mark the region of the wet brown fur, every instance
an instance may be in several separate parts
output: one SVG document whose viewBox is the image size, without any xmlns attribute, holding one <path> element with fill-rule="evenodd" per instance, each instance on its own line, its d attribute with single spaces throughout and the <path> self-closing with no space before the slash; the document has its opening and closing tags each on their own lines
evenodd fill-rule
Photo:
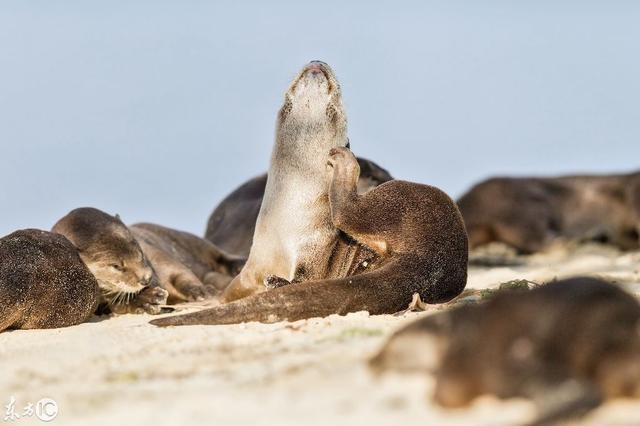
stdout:
<svg viewBox="0 0 640 426">
<path fill-rule="evenodd" d="M 464 407 L 481 394 L 492 394 L 500 398 L 524 397 L 533 399 L 539 406 L 540 416 L 535 424 L 550 424 L 561 418 L 582 413 L 594 407 L 607 398 L 624 397 L 640 398 L 640 305 L 637 300 L 617 287 L 594 278 L 575 278 L 552 283 L 527 292 L 504 292 L 479 305 L 468 305 L 421 319 L 395 333 L 371 363 L 375 371 L 393 370 L 435 373 L 436 382 L 434 401 L 445 407 Z"/>
<path fill-rule="evenodd" d="M 496 240 L 511 246 L 524 254 L 540 251 L 556 240 L 582 241 L 591 240 L 606 242 L 625 250 L 640 248 L 640 173 L 620 175 L 600 176 L 573 176 L 553 178 L 493 178 L 477 184 L 458 201 L 467 229 L 471 249 Z"/>
<path fill-rule="evenodd" d="M 98 283 L 81 259 L 76 248 L 63 236 L 49 232 L 32 229 L 28 229 L 15 232 L 0 239 L 0 331 L 7 329 L 36 329 L 64 327 L 82 323 L 92 316 L 98 304 L 100 293 Z"/>
</svg>

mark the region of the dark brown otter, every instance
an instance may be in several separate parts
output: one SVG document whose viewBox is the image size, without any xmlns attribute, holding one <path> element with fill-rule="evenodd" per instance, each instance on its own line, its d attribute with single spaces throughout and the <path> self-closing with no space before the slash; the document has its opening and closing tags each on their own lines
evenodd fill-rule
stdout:
<svg viewBox="0 0 640 426">
<path fill-rule="evenodd" d="M 511 246 L 523 253 L 532 253 L 543 249 L 556 239 L 580 241 L 593 240 L 610 243 L 622 249 L 637 249 L 640 245 L 640 173 L 602 176 L 572 176 L 553 178 L 493 178 L 477 184 L 457 201 L 467 228 L 471 249 L 496 240 Z"/>
<path fill-rule="evenodd" d="M 58 328 L 82 323 L 92 316 L 98 304 L 100 293 L 98 282 L 80 258 L 77 248 L 63 236 L 49 232 L 31 229 L 14 232 L 0 239 L 0 331 L 11 328 L 20 329 Z"/>
<path fill-rule="evenodd" d="M 160 286 L 169 291 L 169 303 L 174 303 L 197 300 L 218 295 L 230 282 L 243 266 L 245 259 L 227 254 L 208 241 L 189 233 L 175 230 L 158 225 L 142 223 L 133 225 L 129 227 L 157 275 Z"/>
<path fill-rule="evenodd" d="M 229 253 L 246 258 L 249 253 L 261 204 L 264 196 L 267 179 L 266 173 L 246 182 L 232 192 L 215 208 L 208 221 L 205 238 Z M 360 168 L 360 177 L 358 183 L 358 192 L 363 193 L 383 183 L 393 179 L 389 173 L 372 161 L 361 158 L 357 158 Z"/>
<path fill-rule="evenodd" d="M 556 282 L 525 292 L 504 292 L 479 305 L 468 305 L 421 319 L 396 332 L 370 364 L 377 371 L 391 370 L 435 373 L 436 378 L 435 401 L 445 407 L 464 407 L 481 394 L 492 394 L 500 398 L 524 397 L 534 399 L 540 411 L 536 424 L 550 424 L 566 416 L 572 416 L 589 410 L 608 398 L 623 397 L 640 397 L 640 305 L 636 299 L 617 287 L 600 280 L 591 278 L 576 278 Z"/>
<path fill-rule="evenodd" d="M 152 324 L 161 326 L 197 324 L 228 324 L 249 321 L 271 322 L 285 320 L 296 320 L 366 310 L 373 314 L 393 313 L 408 307 L 414 293 L 419 293 L 423 301 L 437 303 L 449 301 L 465 288 L 467 268 L 467 239 L 461 216 L 454 202 L 443 192 L 430 186 L 401 181 L 387 182 L 362 195 L 357 194 L 359 167 L 355 157 L 348 148 L 332 148 L 329 158 L 329 188 L 330 220 L 340 232 L 375 252 L 376 260 L 361 273 L 343 278 L 308 281 L 290 284 L 283 277 L 269 276 L 267 281 L 274 289 L 214 308 L 191 314 L 154 320 Z"/>
<path fill-rule="evenodd" d="M 162 305 L 166 303 L 168 293 L 159 287 L 154 272 L 133 235 L 118 216 L 113 216 L 94 208 L 79 208 L 73 210 L 57 222 L 51 231 L 63 235 L 76 246 L 82 259 L 96 278 L 102 291 L 102 300 L 105 309 L 101 308 L 101 312 L 131 313 L 140 312 L 159 313 Z"/>
</svg>

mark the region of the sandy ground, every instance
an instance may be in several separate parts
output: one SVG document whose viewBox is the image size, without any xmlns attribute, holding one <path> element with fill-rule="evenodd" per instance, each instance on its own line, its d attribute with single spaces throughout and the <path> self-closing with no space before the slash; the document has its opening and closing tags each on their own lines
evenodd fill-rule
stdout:
<svg viewBox="0 0 640 426">
<path fill-rule="evenodd" d="M 431 404 L 427 397 L 433 384 L 429 378 L 391 374 L 376 379 L 367 369 L 366 360 L 376 352 L 391 332 L 408 322 L 441 308 L 419 313 L 409 313 L 399 316 L 370 316 L 365 312 L 338 317 L 266 325 L 255 323 L 231 326 L 196 326 L 162 329 L 148 325 L 148 315 L 127 315 L 109 318 L 97 318 L 92 322 L 64 329 L 4 332 L 0 336 L 0 405 L 5 406 L 15 397 L 16 413 L 22 414 L 26 405 L 47 398 L 55 399 L 59 411 L 52 423 L 69 425 L 136 424 L 170 425 L 191 424 L 246 424 L 257 425 L 344 424 L 503 425 L 518 424 L 531 418 L 534 408 L 526 401 L 501 402 L 489 397 L 479 399 L 469 410 L 446 412 Z M 523 279 L 541 282 L 573 275 L 587 274 L 612 279 L 640 296 L 640 253 L 620 253 L 606 248 L 588 246 L 572 251 L 558 250 L 524 259 L 514 257 L 514 267 L 471 267 L 468 288 L 475 289 L 493 288 L 508 280 Z M 640 402 L 615 401 L 596 411 L 584 421 L 590 425 L 640 425 Z M 43 423 L 34 415 L 3 423 L 23 425 Z M 7 407 L 0 407 L 0 425 Z"/>
</svg>

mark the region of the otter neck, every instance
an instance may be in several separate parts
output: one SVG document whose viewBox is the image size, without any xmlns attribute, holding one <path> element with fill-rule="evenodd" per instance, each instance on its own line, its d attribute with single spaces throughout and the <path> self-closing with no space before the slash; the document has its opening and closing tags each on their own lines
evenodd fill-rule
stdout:
<svg viewBox="0 0 640 426">
<path fill-rule="evenodd" d="M 345 146 L 347 142 L 346 132 L 338 132 L 326 122 L 311 120 L 279 126 L 276 134 L 276 138 L 271 158 L 270 171 L 277 173 L 281 170 L 291 173 L 298 172 L 305 175 L 325 174 L 328 153 L 331 148 Z"/>
</svg>

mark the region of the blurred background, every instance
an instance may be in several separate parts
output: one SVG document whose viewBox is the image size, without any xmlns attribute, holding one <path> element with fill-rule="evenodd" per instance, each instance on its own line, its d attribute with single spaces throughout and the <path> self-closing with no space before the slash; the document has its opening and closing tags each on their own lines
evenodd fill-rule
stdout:
<svg viewBox="0 0 640 426">
<path fill-rule="evenodd" d="M 92 206 L 121 215 L 125 222 L 151 221 L 202 235 L 211 209 L 236 186 L 267 169 L 273 139 L 275 118 L 289 81 L 308 60 L 319 59 L 330 63 L 342 83 L 353 151 L 387 168 L 395 177 L 436 185 L 456 197 L 477 180 L 496 174 L 529 175 L 577 173 L 622 172 L 640 168 L 640 2 L 535 1 L 524 2 L 496 1 L 261 2 L 219 1 L 99 1 L 2 0 L 0 10 L 0 236 L 25 226 L 49 229 L 57 219 L 75 207 Z"/>
</svg>

